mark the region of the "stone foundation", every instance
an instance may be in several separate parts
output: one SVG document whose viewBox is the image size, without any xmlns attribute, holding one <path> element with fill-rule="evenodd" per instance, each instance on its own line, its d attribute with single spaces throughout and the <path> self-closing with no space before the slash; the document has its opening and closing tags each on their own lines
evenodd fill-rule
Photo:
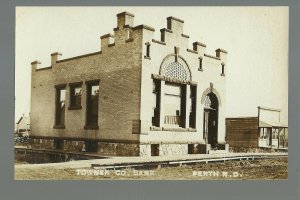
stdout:
<svg viewBox="0 0 300 200">
<path fill-rule="evenodd" d="M 83 141 L 78 141 L 64 140 L 63 149 L 65 151 L 72 151 L 76 152 L 85 151 L 85 142 Z"/>
<path fill-rule="evenodd" d="M 71 152 L 83 152 L 87 151 L 89 147 L 87 146 L 88 144 L 84 141 L 65 140 L 55 139 L 50 139 L 30 138 L 28 144 L 28 148 L 43 149 L 47 149 L 52 150 L 56 149 Z M 100 154 L 111 156 L 139 156 L 139 144 L 114 143 L 96 142 L 96 147 L 94 152 L 98 152 Z M 57 148 L 56 144 L 56 140 L 62 142 L 61 148 Z"/>
<path fill-rule="evenodd" d="M 159 144 L 159 156 L 164 156 L 181 155 L 187 155 L 188 153 L 188 144 Z M 151 156 L 152 151 L 151 148 L 151 144 L 141 144 L 140 147 L 140 156 Z M 194 151 L 193 149 L 193 153 L 196 153 L 195 149 Z"/>
<path fill-rule="evenodd" d="M 229 147 L 229 152 L 232 153 L 271 153 L 275 152 L 275 149 L 269 148 L 252 147 L 231 147 L 233 146 Z"/>
<path fill-rule="evenodd" d="M 140 150 L 139 155 L 142 156 L 151 156 L 151 144 L 141 144 L 140 146 Z"/>
<path fill-rule="evenodd" d="M 188 144 L 162 144 L 160 147 L 159 155 L 163 156 L 176 155 L 187 155 L 188 153 Z"/>
<path fill-rule="evenodd" d="M 116 156 L 139 156 L 139 144 L 133 144 L 115 143 L 110 143 L 98 142 L 98 153 L 105 155 Z"/>
<path fill-rule="evenodd" d="M 28 148 L 45 149 L 55 149 L 54 146 L 54 139 L 42 139 L 30 138 L 28 142 L 27 148 L 28 146 Z"/>
<path fill-rule="evenodd" d="M 205 154 L 209 153 L 210 148 L 209 144 L 161 144 L 152 145 L 150 144 L 140 144 L 118 143 L 113 143 L 92 141 L 93 145 L 92 149 L 87 145 L 89 145 L 88 141 L 80 141 L 57 139 L 45 139 L 29 138 L 28 148 L 43 149 L 49 149 L 54 150 L 54 149 L 66 151 L 71 152 L 96 152 L 102 155 L 111 156 L 172 156 L 177 155 L 200 154 Z M 60 141 L 62 145 L 57 145 Z M 157 149 L 152 148 L 156 146 Z"/>
</svg>

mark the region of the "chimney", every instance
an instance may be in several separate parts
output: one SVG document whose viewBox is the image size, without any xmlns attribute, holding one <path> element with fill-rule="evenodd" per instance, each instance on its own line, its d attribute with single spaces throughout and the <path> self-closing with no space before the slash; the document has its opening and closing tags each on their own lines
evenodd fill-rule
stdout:
<svg viewBox="0 0 300 200">
<path fill-rule="evenodd" d="M 130 13 L 125 11 L 126 12 L 124 12 L 117 14 L 117 28 L 121 29 L 126 25 L 130 26 L 131 28 L 134 24 L 134 15 Z"/>
<path fill-rule="evenodd" d="M 227 58 L 227 51 L 223 49 L 219 48 L 216 50 L 215 49 L 216 55 L 216 57 L 220 58 L 222 61 L 226 62 Z"/>
<path fill-rule="evenodd" d="M 37 60 L 35 62 L 34 60 L 31 64 L 32 68 L 32 70 L 36 70 L 36 69 L 40 68 L 41 62 Z"/>
<path fill-rule="evenodd" d="M 167 29 L 168 29 L 175 33 L 179 34 L 183 34 L 183 25 L 184 21 L 180 19 L 179 19 L 171 16 L 167 18 Z"/>
<path fill-rule="evenodd" d="M 109 44 L 113 44 L 113 41 L 114 35 L 113 35 L 109 33 L 109 34 L 102 35 L 100 38 L 101 40 L 101 49 L 103 52 L 103 50 L 106 46 L 107 48 Z"/>
<path fill-rule="evenodd" d="M 62 55 L 62 54 L 58 52 L 55 52 L 51 54 L 51 66 L 55 64 L 56 64 L 56 63 Z"/>
<path fill-rule="evenodd" d="M 193 50 L 198 52 L 199 54 L 204 55 L 206 47 L 206 45 L 200 42 L 194 42 L 193 45 Z"/>
</svg>

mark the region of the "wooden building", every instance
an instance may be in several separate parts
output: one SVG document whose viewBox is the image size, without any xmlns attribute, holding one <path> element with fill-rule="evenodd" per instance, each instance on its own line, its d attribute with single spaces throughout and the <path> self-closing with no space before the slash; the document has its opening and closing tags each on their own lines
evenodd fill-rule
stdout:
<svg viewBox="0 0 300 200">
<path fill-rule="evenodd" d="M 259 148 L 257 147 L 282 148 L 287 148 L 288 144 L 288 132 L 287 130 L 288 126 L 280 122 L 280 110 L 271 108 L 262 107 L 258 107 L 258 117 L 246 117 L 230 118 L 226 118 L 226 142 L 232 147 Z"/>
</svg>

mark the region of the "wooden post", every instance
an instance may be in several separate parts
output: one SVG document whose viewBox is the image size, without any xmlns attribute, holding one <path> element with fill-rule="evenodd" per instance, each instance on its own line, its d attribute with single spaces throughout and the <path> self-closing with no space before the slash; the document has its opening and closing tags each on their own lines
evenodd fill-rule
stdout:
<svg viewBox="0 0 300 200">
<path fill-rule="evenodd" d="M 283 141 L 283 149 L 285 146 L 285 128 L 284 128 Z"/>
<path fill-rule="evenodd" d="M 278 139 L 278 150 L 280 146 L 280 132 L 278 127 L 277 131 L 278 129 L 278 137 L 277 135 Z"/>
</svg>

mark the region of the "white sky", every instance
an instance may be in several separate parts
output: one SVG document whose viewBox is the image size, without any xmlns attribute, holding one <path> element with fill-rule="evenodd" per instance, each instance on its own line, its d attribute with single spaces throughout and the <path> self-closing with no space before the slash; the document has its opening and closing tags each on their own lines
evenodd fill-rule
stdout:
<svg viewBox="0 0 300 200">
<path fill-rule="evenodd" d="M 257 106 L 264 106 L 282 109 L 281 120 L 287 124 L 288 110 L 288 7 L 16 7 L 16 49 L 15 74 L 16 120 L 24 113 L 28 115 L 30 107 L 31 61 L 40 60 L 43 67 L 50 66 L 51 59 L 49 54 L 58 51 L 63 54 L 62 59 L 98 51 L 100 50 L 100 36 L 107 33 L 112 33 L 116 25 L 116 14 L 125 11 L 135 14 L 135 25 L 144 24 L 151 26 L 156 29 L 155 34 L 155 39 L 160 39 L 160 29 L 166 27 L 166 20 L 167 16 L 173 16 L 184 20 L 184 33 L 190 36 L 189 42 L 191 49 L 193 41 L 199 41 L 207 44 L 206 53 L 215 55 L 215 49 L 222 48 L 228 51 L 227 77 L 227 90 L 226 117 L 251 116 L 257 116 Z"/>
</svg>

